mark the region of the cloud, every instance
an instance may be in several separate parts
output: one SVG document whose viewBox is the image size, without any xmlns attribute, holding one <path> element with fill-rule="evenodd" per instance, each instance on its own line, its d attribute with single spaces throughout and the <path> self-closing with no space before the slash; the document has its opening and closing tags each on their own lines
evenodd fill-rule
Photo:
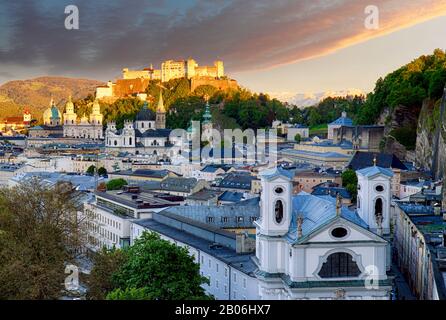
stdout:
<svg viewBox="0 0 446 320">
<path fill-rule="evenodd" d="M 121 1 L 101 0 L 57 1 L 53 0 L 39 1 L 25 0 L 0 4 L 0 9 L 9 20 L 2 25 L 0 39 L 0 68 L 9 65 L 37 68 L 48 74 L 71 75 L 107 79 L 118 75 L 122 67 L 139 68 L 153 63 L 158 66 L 161 60 L 194 57 L 200 64 L 211 63 L 215 59 L 223 59 L 229 72 L 267 68 L 329 53 L 352 44 L 391 32 L 446 13 L 446 0 L 373 0 L 380 11 L 380 29 L 368 30 L 364 27 L 365 7 L 370 4 L 370 0 L 279 0 L 275 1 L 265 0 L 185 0 L 180 3 L 167 0 L 147 1 L 143 0 Z M 64 7 L 70 4 L 77 4 L 80 12 L 80 29 L 68 31 L 64 27 Z"/>
</svg>

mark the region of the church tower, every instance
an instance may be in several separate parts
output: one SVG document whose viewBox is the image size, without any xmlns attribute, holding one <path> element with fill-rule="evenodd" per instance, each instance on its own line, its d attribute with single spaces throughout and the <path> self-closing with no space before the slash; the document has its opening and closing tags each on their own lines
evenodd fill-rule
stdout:
<svg viewBox="0 0 446 320">
<path fill-rule="evenodd" d="M 260 173 L 262 190 L 261 195 L 261 213 L 260 220 L 258 224 L 260 228 L 260 233 L 269 236 L 283 236 L 288 232 L 291 219 L 292 205 L 292 198 L 293 190 L 292 181 L 293 177 L 290 173 L 279 167 L 266 170 Z"/>
<path fill-rule="evenodd" d="M 208 100 L 206 103 L 205 111 L 203 115 L 202 126 L 202 141 L 209 141 L 211 146 L 212 146 L 212 133 L 213 129 L 212 116 L 210 109 L 210 106 Z"/>
<path fill-rule="evenodd" d="M 65 112 L 63 116 L 64 120 L 64 125 L 75 125 L 77 122 L 77 116 L 75 112 L 75 110 L 74 103 L 73 105 L 71 94 L 68 98 L 68 100 L 65 106 Z"/>
<path fill-rule="evenodd" d="M 94 104 L 93 102 L 92 112 L 90 115 L 90 124 L 95 125 L 101 125 L 102 127 L 103 117 L 103 116 L 100 111 L 100 105 L 98 99 L 95 99 Z"/>
<path fill-rule="evenodd" d="M 368 225 L 371 231 L 381 236 L 385 236 L 390 234 L 390 224 L 391 190 L 391 181 L 394 173 L 389 169 L 376 166 L 376 159 L 374 159 L 375 165 L 361 170 L 357 171 L 358 183 L 358 189 L 357 210 L 359 215 Z"/>
<path fill-rule="evenodd" d="M 165 129 L 166 127 L 166 111 L 164 106 L 162 94 L 162 90 L 160 88 L 160 94 L 158 104 L 156 111 L 156 118 L 155 125 L 156 129 Z"/>
<path fill-rule="evenodd" d="M 292 175 L 288 172 L 276 166 L 275 168 L 266 170 L 260 173 L 261 183 L 260 218 L 256 223 L 256 254 L 259 270 L 263 272 L 273 273 L 283 272 L 283 266 L 277 262 L 278 258 L 278 252 L 282 252 L 283 248 L 279 239 L 288 233 L 292 217 Z"/>
</svg>

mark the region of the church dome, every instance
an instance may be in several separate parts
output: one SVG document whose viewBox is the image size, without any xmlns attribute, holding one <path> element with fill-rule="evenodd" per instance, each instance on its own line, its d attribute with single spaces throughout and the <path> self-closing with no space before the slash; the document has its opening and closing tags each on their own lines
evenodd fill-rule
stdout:
<svg viewBox="0 0 446 320">
<path fill-rule="evenodd" d="M 143 106 L 136 116 L 136 121 L 155 121 L 155 119 L 156 117 L 154 112 L 148 108 L 148 105 L 146 101 Z"/>
<path fill-rule="evenodd" d="M 57 108 L 57 107 L 53 105 L 51 108 L 51 118 L 56 119 L 60 119 L 61 117 L 60 112 Z"/>
<path fill-rule="evenodd" d="M 50 107 L 45 110 L 43 114 L 43 119 L 45 124 L 49 124 L 51 121 L 52 120 L 60 120 L 62 116 L 61 115 L 60 111 L 58 109 L 55 105 L 53 100 L 51 100 Z"/>
</svg>

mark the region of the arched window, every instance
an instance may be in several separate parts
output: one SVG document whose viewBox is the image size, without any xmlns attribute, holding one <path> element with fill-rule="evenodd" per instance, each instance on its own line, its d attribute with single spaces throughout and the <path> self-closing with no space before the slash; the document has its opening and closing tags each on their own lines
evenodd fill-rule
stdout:
<svg viewBox="0 0 446 320">
<path fill-rule="evenodd" d="M 328 256 L 327 261 L 323 264 L 321 269 L 319 272 L 319 276 L 322 278 L 337 278 L 354 277 L 358 277 L 361 273 L 356 263 L 350 254 L 345 252 L 337 252 L 339 253 L 334 253 Z"/>
<path fill-rule="evenodd" d="M 144 122 L 141 122 L 141 128 L 144 128 Z"/>
<path fill-rule="evenodd" d="M 132 143 L 132 138 L 130 136 L 129 140 L 129 144 L 131 147 Z"/>
<path fill-rule="evenodd" d="M 357 209 L 360 209 L 361 207 L 361 199 L 359 196 L 357 199 Z"/>
<path fill-rule="evenodd" d="M 377 198 L 375 202 L 375 216 L 378 223 L 382 221 L 383 213 L 383 202 L 381 198 Z"/>
<path fill-rule="evenodd" d="M 116 147 L 117 143 L 117 140 L 114 140 L 114 144 Z"/>
<path fill-rule="evenodd" d="M 284 209 L 283 208 L 283 204 L 281 200 L 277 200 L 275 204 L 275 220 L 277 223 L 281 223 L 283 219 L 283 213 Z"/>
</svg>

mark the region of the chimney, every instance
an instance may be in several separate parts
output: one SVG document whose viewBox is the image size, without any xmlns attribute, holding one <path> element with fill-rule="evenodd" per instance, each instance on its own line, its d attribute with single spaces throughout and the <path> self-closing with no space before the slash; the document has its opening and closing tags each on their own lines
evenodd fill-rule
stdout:
<svg viewBox="0 0 446 320">
<path fill-rule="evenodd" d="M 241 233 L 237 233 L 236 236 L 236 252 L 237 254 L 254 252 L 256 248 L 256 243 L 255 239 L 249 237 L 247 233 L 243 232 Z"/>
</svg>

